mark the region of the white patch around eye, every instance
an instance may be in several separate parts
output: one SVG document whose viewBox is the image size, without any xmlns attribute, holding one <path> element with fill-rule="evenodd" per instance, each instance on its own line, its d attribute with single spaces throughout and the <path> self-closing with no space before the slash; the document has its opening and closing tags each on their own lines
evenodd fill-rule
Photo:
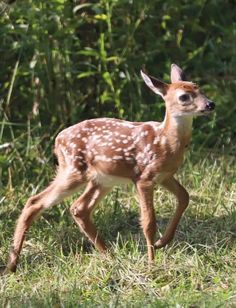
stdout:
<svg viewBox="0 0 236 308">
<path fill-rule="evenodd" d="M 176 95 L 177 99 L 180 104 L 184 104 L 187 105 L 192 103 L 193 99 L 192 95 L 190 95 L 192 94 L 181 89 L 177 89 L 176 91 Z M 187 96 L 190 98 L 185 101 L 181 101 L 180 98 L 183 95 L 189 95 Z"/>
</svg>

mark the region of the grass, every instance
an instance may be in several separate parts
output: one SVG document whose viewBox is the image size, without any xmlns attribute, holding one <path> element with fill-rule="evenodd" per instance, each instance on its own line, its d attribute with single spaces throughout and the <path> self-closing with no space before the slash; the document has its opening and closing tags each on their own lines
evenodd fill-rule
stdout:
<svg viewBox="0 0 236 308">
<path fill-rule="evenodd" d="M 202 148 L 200 152 L 193 149 L 187 156 L 185 164 L 177 176 L 191 194 L 191 202 L 180 224 L 174 241 L 167 247 L 156 252 L 155 265 L 149 267 L 147 263 L 145 242 L 139 226 L 139 214 L 133 186 L 124 186 L 113 190 L 100 205 L 95 214 L 96 225 L 109 245 L 109 253 L 105 256 L 99 255 L 81 234 L 69 215 L 68 208 L 75 196 L 47 212 L 32 226 L 26 240 L 17 273 L 0 277 L 0 307 L 72 307 L 76 306 L 103 307 L 236 307 L 236 211 L 235 207 L 236 193 L 236 181 L 235 158 L 227 153 L 206 152 Z M 53 173 L 52 168 L 46 163 L 52 159 L 48 152 L 52 142 L 46 138 L 47 147 L 42 145 L 37 133 L 28 129 L 28 133 L 13 137 L 15 144 L 1 155 L 2 162 L 6 158 L 12 164 L 3 163 L 2 180 L 6 187 L 0 199 L 0 263 L 3 267 L 6 260 L 15 222 L 28 196 L 42 189 Z M 156 212 L 160 231 L 162 233 L 172 213 L 175 203 L 172 196 L 157 187 L 155 195 Z"/>
</svg>

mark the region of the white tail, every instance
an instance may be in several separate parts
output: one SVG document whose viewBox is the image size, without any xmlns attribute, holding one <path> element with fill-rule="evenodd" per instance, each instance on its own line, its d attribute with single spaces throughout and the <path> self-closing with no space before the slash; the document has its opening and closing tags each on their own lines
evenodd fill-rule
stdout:
<svg viewBox="0 0 236 308">
<path fill-rule="evenodd" d="M 187 192 L 173 176 L 181 164 L 186 146 L 190 143 L 193 116 L 210 113 L 214 108 L 214 103 L 208 100 L 200 91 L 197 85 L 184 81 L 183 72 L 177 65 L 173 64 L 171 70 L 171 84 L 167 84 L 146 74 L 141 72 L 142 77 L 147 85 L 156 93 L 162 96 L 166 105 L 166 114 L 163 123 L 153 122 L 138 123 L 114 119 L 103 118 L 87 120 L 66 129 L 57 136 L 55 144 L 55 152 L 58 158 L 59 165 L 55 180 L 41 193 L 29 198 L 19 218 L 16 228 L 12 247 L 7 268 L 15 272 L 17 262 L 25 235 L 31 224 L 42 212 L 56 204 L 79 189 L 82 184 L 87 183 L 85 191 L 72 205 L 70 211 L 75 221 L 79 226 L 82 232 L 89 238 L 99 251 L 104 252 L 106 248 L 105 244 L 99 236 L 92 221 L 91 215 L 98 201 L 116 184 L 131 181 L 136 185 L 140 203 L 142 228 L 147 242 L 148 256 L 150 263 L 154 258 L 154 246 L 163 247 L 172 239 L 180 219 L 189 202 L 189 197 Z M 153 188 L 156 183 L 160 184 L 176 196 L 178 203 L 176 211 L 163 236 L 155 244 L 156 224 L 155 213 L 153 203 Z"/>
</svg>

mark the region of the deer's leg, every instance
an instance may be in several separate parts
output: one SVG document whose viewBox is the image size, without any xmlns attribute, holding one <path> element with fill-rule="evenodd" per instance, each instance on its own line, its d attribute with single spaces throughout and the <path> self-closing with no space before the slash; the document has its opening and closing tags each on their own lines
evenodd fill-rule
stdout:
<svg viewBox="0 0 236 308">
<path fill-rule="evenodd" d="M 141 214 L 141 223 L 146 240 L 147 244 L 148 253 L 148 257 L 149 263 L 153 262 L 154 258 L 154 243 L 156 232 L 156 221 L 154 208 L 153 203 L 153 184 L 148 182 L 137 182 L 136 185 L 139 199 Z"/>
<path fill-rule="evenodd" d="M 17 263 L 22 247 L 23 242 L 27 231 L 34 220 L 45 210 L 58 203 L 67 196 L 69 196 L 74 190 L 77 185 L 78 188 L 79 184 L 72 178 L 66 178 L 64 174 L 63 176 L 57 177 L 45 190 L 38 194 L 29 198 L 21 213 L 17 222 L 15 230 L 13 239 L 13 243 L 11 249 L 7 266 L 7 270 L 16 271 Z"/>
<path fill-rule="evenodd" d="M 84 192 L 72 205 L 70 209 L 71 214 L 76 223 L 78 224 L 81 230 L 89 239 L 95 246 L 100 252 L 105 252 L 106 248 L 105 244 L 99 236 L 95 226 L 92 221 L 92 213 L 96 205 L 109 190 L 109 188 L 106 188 L 94 183 L 92 181 L 88 183 L 86 188 Z"/>
<path fill-rule="evenodd" d="M 178 203 L 173 217 L 168 224 L 163 236 L 155 243 L 155 247 L 159 248 L 163 247 L 167 244 L 173 239 L 176 229 L 181 218 L 183 213 L 187 207 L 189 203 L 189 195 L 187 191 L 185 189 L 177 180 L 172 177 L 172 178 L 169 179 L 162 182 L 162 186 L 164 187 L 176 196 Z"/>
</svg>

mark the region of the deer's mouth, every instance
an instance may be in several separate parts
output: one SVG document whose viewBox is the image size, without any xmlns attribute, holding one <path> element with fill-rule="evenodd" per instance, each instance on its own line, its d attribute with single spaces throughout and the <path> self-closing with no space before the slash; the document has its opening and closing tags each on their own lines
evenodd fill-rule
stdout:
<svg viewBox="0 0 236 308">
<path fill-rule="evenodd" d="M 214 112 L 214 109 L 210 110 L 208 109 L 203 109 L 205 110 L 200 110 L 200 114 L 204 114 L 205 115 L 210 114 Z"/>
<path fill-rule="evenodd" d="M 203 114 L 211 114 L 215 109 L 215 103 L 209 100 L 206 102 L 206 106 L 205 104 L 204 109 L 200 110 L 200 113 Z"/>
</svg>

